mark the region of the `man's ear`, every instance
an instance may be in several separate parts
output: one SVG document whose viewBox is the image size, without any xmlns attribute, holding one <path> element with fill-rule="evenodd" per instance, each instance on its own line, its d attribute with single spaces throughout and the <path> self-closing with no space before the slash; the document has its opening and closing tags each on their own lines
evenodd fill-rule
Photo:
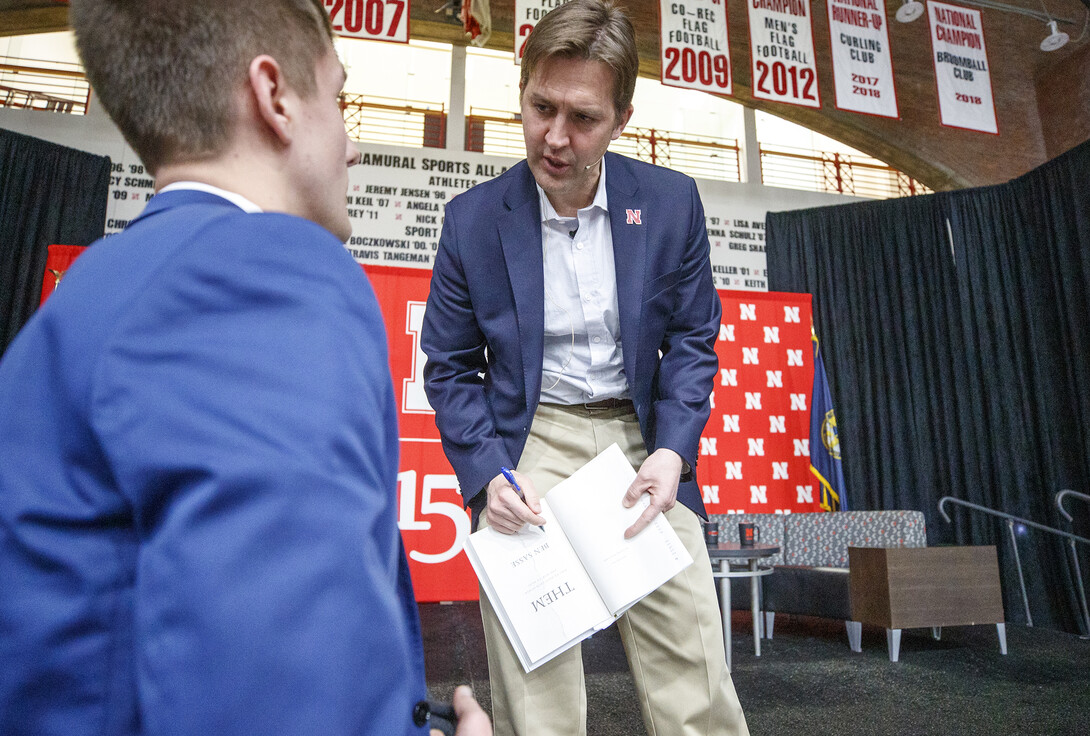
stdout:
<svg viewBox="0 0 1090 736">
<path fill-rule="evenodd" d="M 290 144 L 292 136 L 291 121 L 287 99 L 288 90 L 283 72 L 276 60 L 268 55 L 259 55 L 250 62 L 248 73 L 249 90 L 253 98 L 256 111 L 271 133 L 277 137 L 283 144 Z"/>
<path fill-rule="evenodd" d="M 633 113 L 634 108 L 630 103 L 626 110 L 622 115 L 618 116 L 617 122 L 611 136 L 611 140 L 615 140 L 618 139 L 624 130 Z"/>
</svg>

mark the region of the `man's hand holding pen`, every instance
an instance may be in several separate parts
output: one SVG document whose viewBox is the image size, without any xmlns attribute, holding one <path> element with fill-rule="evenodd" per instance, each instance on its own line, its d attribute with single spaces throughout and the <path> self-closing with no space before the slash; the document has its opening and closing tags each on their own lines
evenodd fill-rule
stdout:
<svg viewBox="0 0 1090 736">
<path fill-rule="evenodd" d="M 487 486 L 488 500 L 486 510 L 486 518 L 489 525 L 501 533 L 510 534 L 516 533 L 527 524 L 539 527 L 545 523 L 545 519 L 540 515 L 541 509 L 539 498 L 533 483 L 530 478 L 515 471 L 503 469 Z"/>
</svg>

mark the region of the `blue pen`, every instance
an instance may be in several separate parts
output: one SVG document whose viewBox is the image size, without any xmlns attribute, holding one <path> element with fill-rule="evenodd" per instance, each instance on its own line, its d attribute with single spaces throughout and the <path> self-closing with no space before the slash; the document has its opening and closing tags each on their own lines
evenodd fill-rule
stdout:
<svg viewBox="0 0 1090 736">
<path fill-rule="evenodd" d="M 525 504 L 526 500 L 523 492 L 513 475 L 512 471 L 508 468 L 504 466 L 500 466 L 501 473 L 514 489 L 520 499 Z M 544 534 L 544 530 L 540 527 L 536 527 L 530 524 L 531 528 L 536 528 Z"/>
</svg>

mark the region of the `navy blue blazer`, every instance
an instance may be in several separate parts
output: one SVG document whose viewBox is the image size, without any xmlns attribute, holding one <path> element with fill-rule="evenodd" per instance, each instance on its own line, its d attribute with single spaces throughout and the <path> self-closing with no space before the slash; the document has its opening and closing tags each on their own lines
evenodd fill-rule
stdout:
<svg viewBox="0 0 1090 736">
<path fill-rule="evenodd" d="M 418 619 L 396 519 L 397 429 L 384 330 L 376 300 L 362 271 L 332 234 L 311 222 L 283 214 L 248 214 L 220 197 L 190 190 L 158 194 L 124 232 L 92 245 L 11 345 L 0 366 L 0 734 L 160 734 L 422 734 L 412 723 L 412 706 L 426 695 Z"/>
<path fill-rule="evenodd" d="M 503 466 L 517 466 L 540 398 L 544 335 L 544 296 L 540 209 L 534 177 L 524 160 L 502 175 L 452 199 L 447 206 L 421 336 L 421 345 L 428 358 L 424 371 L 425 385 L 447 457 L 456 472 L 467 506 Z M 722 308 L 712 278 L 703 208 L 693 179 L 677 172 L 609 153 L 605 156 L 607 197 L 614 250 L 624 369 L 648 453 L 663 447 L 677 451 L 695 470 L 701 432 L 710 414 L 710 397 L 718 364 L 715 348 Z M 700 490 L 694 478 L 680 483 L 677 500 L 704 517 Z"/>
</svg>

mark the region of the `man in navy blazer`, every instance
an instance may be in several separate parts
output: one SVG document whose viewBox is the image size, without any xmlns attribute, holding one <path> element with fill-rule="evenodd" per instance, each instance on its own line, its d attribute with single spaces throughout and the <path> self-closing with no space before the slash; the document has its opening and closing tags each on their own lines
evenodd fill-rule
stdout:
<svg viewBox="0 0 1090 736">
<path fill-rule="evenodd" d="M 483 511 L 486 487 L 502 466 L 514 467 L 522 452 L 541 395 L 545 298 L 537 184 L 526 160 L 497 178 L 456 197 L 447 207 L 425 320 L 426 381 L 446 453 L 457 474 L 468 506 Z M 613 242 L 624 375 L 646 447 L 672 449 L 695 468 L 700 435 L 709 416 L 710 382 L 719 365 L 712 345 L 718 334 L 721 309 L 710 275 L 703 209 L 692 178 L 606 151 L 603 161 L 608 173 L 609 227 Z M 681 473 L 676 500 L 701 516 L 705 515 L 700 489 L 691 470 Z"/>
<path fill-rule="evenodd" d="M 346 75 L 333 50 L 330 20 L 319 0 L 269 0 L 265 2 L 72 0 L 71 15 L 82 59 L 97 95 L 157 180 L 157 194 L 124 232 L 92 245 L 12 344 L 0 364 L 0 728 L 4 735 L 271 734 L 426 734 L 428 710 L 417 612 L 396 520 L 397 424 L 383 324 L 374 293 L 342 243 L 352 232 L 345 206 L 348 168 L 359 156 L 347 137 L 338 98 Z M 462 735 L 491 733 L 487 719 L 465 688 L 454 694 Z"/>
<path fill-rule="evenodd" d="M 747 728 L 725 664 L 720 614 L 698 517 L 705 515 L 695 475 L 699 438 L 709 415 L 721 308 L 712 280 L 703 209 L 693 180 L 681 174 L 605 152 L 629 120 L 638 61 L 631 23 L 617 8 L 600 0 L 574 0 L 546 14 L 527 39 L 521 72 L 521 106 L 527 158 L 497 178 L 454 198 L 447 207 L 422 332 L 425 386 L 447 456 L 457 474 L 464 499 L 480 522 L 508 534 L 541 522 L 539 499 L 548 489 L 616 441 L 639 472 L 624 498 L 629 507 L 645 492 L 652 503 L 625 535 L 635 536 L 658 514 L 663 512 L 697 562 L 629 611 L 618 621 L 649 734 L 745 734 Z M 579 647 L 572 649 L 528 674 L 523 671 L 486 596 L 481 595 L 495 726 L 498 734 L 585 734 L 587 712 Z M 524 501 L 500 468 L 514 468 Z"/>
</svg>

